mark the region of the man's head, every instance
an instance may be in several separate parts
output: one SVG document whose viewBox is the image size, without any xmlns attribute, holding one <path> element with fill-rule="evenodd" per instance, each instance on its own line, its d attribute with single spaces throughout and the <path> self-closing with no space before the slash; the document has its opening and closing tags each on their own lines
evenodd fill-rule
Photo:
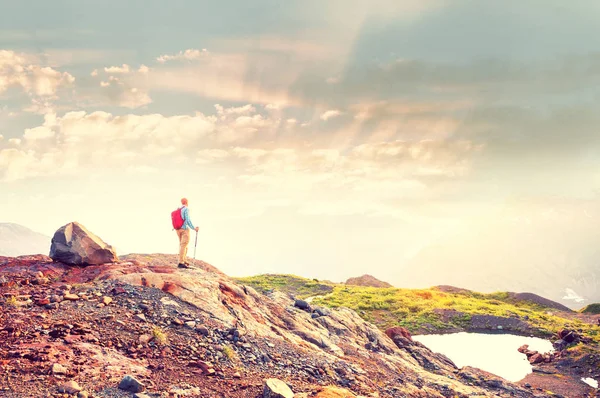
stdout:
<svg viewBox="0 0 600 398">
<path fill-rule="evenodd" d="M 188 204 L 188 202 L 187 198 L 182 198 L 181 200 L 181 204 L 185 206 L 189 205 Z"/>
</svg>

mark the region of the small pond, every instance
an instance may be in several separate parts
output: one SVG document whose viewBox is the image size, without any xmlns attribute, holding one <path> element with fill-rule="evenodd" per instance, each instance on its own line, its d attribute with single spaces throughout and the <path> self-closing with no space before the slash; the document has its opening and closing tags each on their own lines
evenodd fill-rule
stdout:
<svg viewBox="0 0 600 398">
<path fill-rule="evenodd" d="M 533 371 L 525 355 L 517 351 L 519 347 L 525 344 L 529 345 L 529 349 L 544 353 L 554 351 L 551 342 L 540 338 L 526 337 L 502 333 L 473 333 L 461 332 L 452 334 L 438 335 L 420 335 L 412 336 L 414 340 L 421 342 L 433 351 L 446 355 L 460 368 L 464 366 L 472 366 L 497 375 L 509 381 L 515 382 L 520 380 Z"/>
</svg>

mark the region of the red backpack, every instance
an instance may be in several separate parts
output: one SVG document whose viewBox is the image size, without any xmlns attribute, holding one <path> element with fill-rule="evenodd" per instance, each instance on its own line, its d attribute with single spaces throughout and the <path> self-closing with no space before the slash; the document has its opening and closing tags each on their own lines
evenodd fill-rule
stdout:
<svg viewBox="0 0 600 398">
<path fill-rule="evenodd" d="M 172 223 L 174 229 L 179 229 L 183 226 L 184 222 L 184 221 L 181 215 L 181 209 L 183 208 L 179 208 L 177 209 L 171 213 Z"/>
</svg>

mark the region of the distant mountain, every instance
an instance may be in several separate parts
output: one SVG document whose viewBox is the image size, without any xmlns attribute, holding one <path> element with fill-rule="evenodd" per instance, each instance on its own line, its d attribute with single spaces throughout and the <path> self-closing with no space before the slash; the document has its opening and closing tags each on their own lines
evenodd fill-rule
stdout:
<svg viewBox="0 0 600 398">
<path fill-rule="evenodd" d="M 569 204 L 555 207 L 552 211 L 538 207 L 533 204 L 513 205 L 505 214 L 492 214 L 473 221 L 456 230 L 454 234 L 434 239 L 429 245 L 424 247 L 396 271 L 396 286 L 422 288 L 438 285 L 451 285 L 483 292 L 507 291 L 532 292 L 575 309 L 579 309 L 592 302 L 600 302 L 600 250 L 598 246 L 600 239 L 600 230 L 597 226 L 600 211 L 589 208 L 578 209 Z"/>
<path fill-rule="evenodd" d="M 10 223 L 0 223 L 0 256 L 7 256 L 12 257 L 31 254 L 43 254 L 48 255 L 51 243 L 51 238 L 47 236 L 29 229 L 18 224 Z"/>
<path fill-rule="evenodd" d="M 386 282 L 380 280 L 370 275 L 366 274 L 359 277 L 350 278 L 344 283 L 347 285 L 362 286 L 369 287 L 386 288 L 393 287 L 392 285 Z"/>
</svg>

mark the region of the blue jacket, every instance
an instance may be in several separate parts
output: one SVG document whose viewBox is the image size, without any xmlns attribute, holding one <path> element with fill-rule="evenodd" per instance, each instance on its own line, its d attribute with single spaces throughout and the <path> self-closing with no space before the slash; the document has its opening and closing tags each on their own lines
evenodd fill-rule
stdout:
<svg viewBox="0 0 600 398">
<path fill-rule="evenodd" d="M 188 206 L 183 206 L 181 210 L 181 216 L 184 221 L 184 223 L 181 229 L 186 229 L 190 228 L 191 229 L 195 229 L 195 228 L 190 219 L 189 215 L 189 211 L 187 207 Z"/>
</svg>

